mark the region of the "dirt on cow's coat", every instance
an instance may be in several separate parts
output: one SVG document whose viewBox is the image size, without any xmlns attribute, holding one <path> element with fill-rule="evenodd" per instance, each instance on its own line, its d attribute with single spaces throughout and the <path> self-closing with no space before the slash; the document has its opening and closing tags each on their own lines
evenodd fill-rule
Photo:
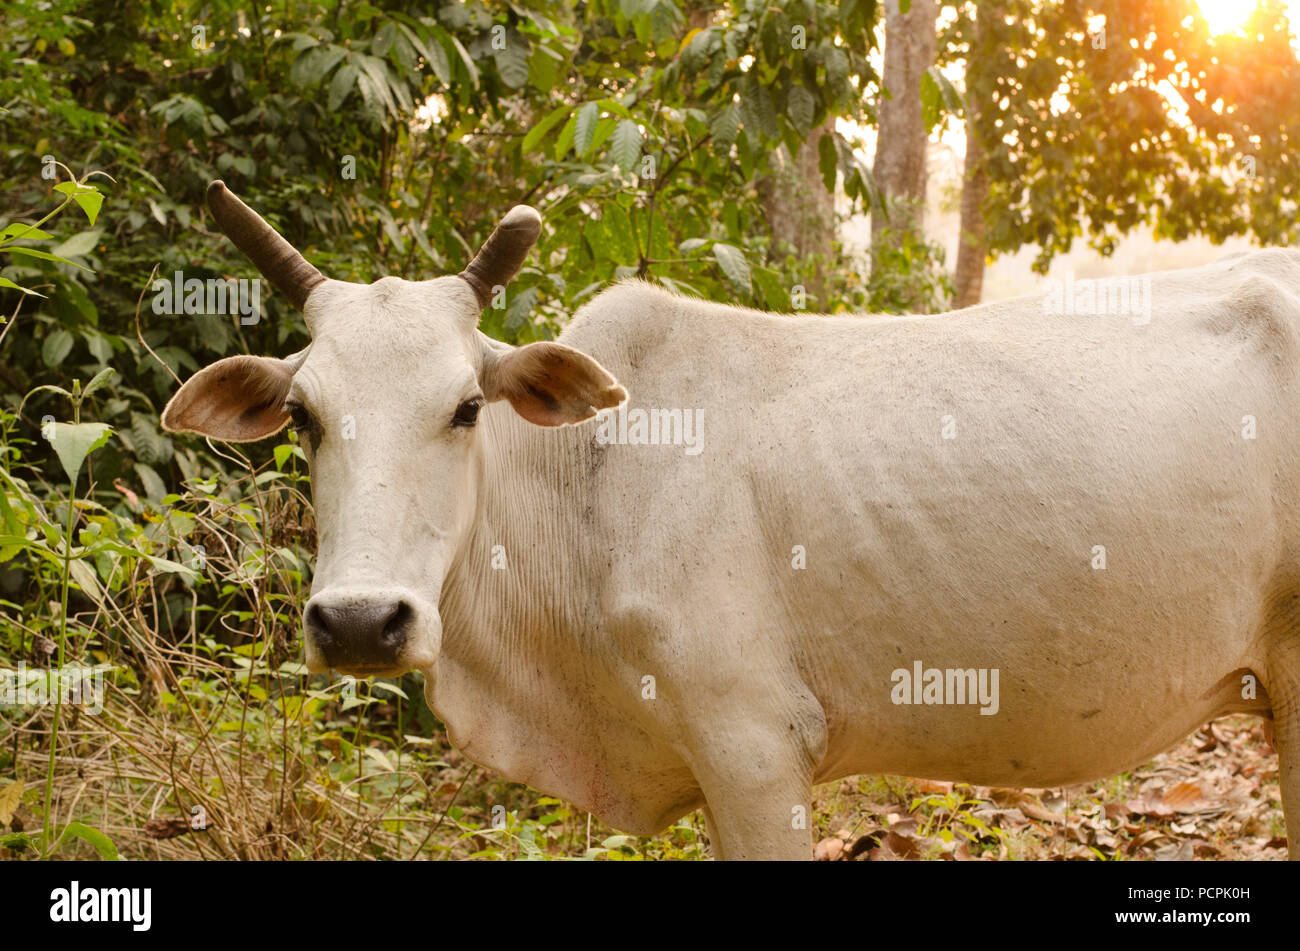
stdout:
<svg viewBox="0 0 1300 951">
<path fill-rule="evenodd" d="M 864 860 L 1163 860 L 1286 859 L 1287 851 L 1279 788 L 1277 755 L 1269 744 L 1268 723 L 1243 714 L 1211 721 L 1179 745 L 1137 770 L 1099 783 L 1050 789 L 1003 789 L 921 780 L 860 777 L 818 787 L 814 802 L 818 838 L 813 857 L 825 861 Z"/>
</svg>

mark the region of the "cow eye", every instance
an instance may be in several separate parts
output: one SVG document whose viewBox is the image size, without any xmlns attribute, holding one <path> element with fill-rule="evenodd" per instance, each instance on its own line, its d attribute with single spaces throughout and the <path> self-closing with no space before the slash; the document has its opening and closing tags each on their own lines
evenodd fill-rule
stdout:
<svg viewBox="0 0 1300 951">
<path fill-rule="evenodd" d="M 475 425 L 481 408 L 483 404 L 483 399 L 475 397 L 460 404 L 457 409 L 451 422 L 452 427 L 471 427 Z"/>
<path fill-rule="evenodd" d="M 297 433 L 304 433 L 311 429 L 312 425 L 312 418 L 308 410 L 304 407 L 298 404 L 289 404 L 288 407 L 290 414 L 290 428 Z"/>
</svg>

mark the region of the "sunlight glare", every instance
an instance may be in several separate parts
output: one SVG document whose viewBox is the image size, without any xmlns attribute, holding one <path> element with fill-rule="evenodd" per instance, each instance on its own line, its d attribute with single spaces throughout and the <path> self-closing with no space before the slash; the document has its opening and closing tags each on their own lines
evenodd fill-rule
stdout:
<svg viewBox="0 0 1300 951">
<path fill-rule="evenodd" d="M 1208 25 L 1211 35 L 1217 36 L 1238 31 L 1242 28 L 1257 5 L 1249 0 L 1197 0 L 1200 10 Z"/>
</svg>

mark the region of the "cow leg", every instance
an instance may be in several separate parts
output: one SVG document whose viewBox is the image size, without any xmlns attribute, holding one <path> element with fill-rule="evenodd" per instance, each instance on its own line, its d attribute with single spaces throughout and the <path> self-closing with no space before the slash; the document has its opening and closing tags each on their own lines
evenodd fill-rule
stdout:
<svg viewBox="0 0 1300 951">
<path fill-rule="evenodd" d="M 1300 861 L 1300 644 L 1292 637 L 1270 659 L 1270 678 L 1267 684 L 1273 715 L 1273 743 L 1279 758 L 1279 783 L 1286 826 L 1289 858 L 1293 861 Z"/>
<path fill-rule="evenodd" d="M 706 806 L 701 810 L 704 820 L 709 841 L 711 855 L 715 861 L 723 861 L 726 857 L 722 854 L 721 839 L 716 822 L 710 809 Z"/>
<path fill-rule="evenodd" d="M 718 776 L 702 784 L 713 817 L 710 832 L 716 858 L 727 861 L 780 860 L 809 861 L 812 856 L 810 821 L 811 786 L 806 782 L 756 784 L 746 776 Z"/>
<path fill-rule="evenodd" d="M 706 801 L 706 819 L 715 856 L 728 860 L 811 860 L 812 853 L 811 785 L 813 768 L 825 749 L 824 724 L 819 707 L 814 716 L 803 719 L 805 724 L 817 723 L 811 736 L 793 726 L 799 717 L 782 718 L 781 729 L 763 729 L 752 721 L 713 719 L 709 734 L 693 737 L 691 767 Z"/>
</svg>

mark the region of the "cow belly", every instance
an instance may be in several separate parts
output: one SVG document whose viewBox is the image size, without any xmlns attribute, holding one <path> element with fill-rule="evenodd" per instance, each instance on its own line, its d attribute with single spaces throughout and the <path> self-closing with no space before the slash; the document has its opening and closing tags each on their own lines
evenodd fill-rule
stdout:
<svg viewBox="0 0 1300 951">
<path fill-rule="evenodd" d="M 1242 685 L 1215 683 L 1224 680 L 1198 671 L 1251 669 L 1237 666 L 1240 658 L 1207 656 L 1194 659 L 1198 674 L 1190 674 L 1191 659 L 1152 655 L 1115 658 L 1116 663 L 1089 663 L 1065 656 L 1059 668 L 1002 660 L 996 713 L 982 714 L 980 703 L 877 703 L 832 721 L 832 738 L 818 781 L 859 773 L 885 773 L 1004 786 L 1047 786 L 1088 781 L 1121 772 L 1162 751 L 1208 719 L 1228 709 L 1241 708 L 1232 701 Z M 873 695 L 891 686 L 877 682 L 868 687 Z"/>
<path fill-rule="evenodd" d="M 1094 779 L 1130 767 L 1167 747 L 1215 714 L 1242 707 L 1243 684 L 1232 672 L 1262 670 L 1261 632 L 1275 544 L 1266 504 L 1245 494 L 1242 504 L 1175 525 L 1177 505 L 1142 527 L 1100 519 L 1083 521 L 1113 527 L 1089 533 L 1072 520 L 1046 516 L 976 538 L 955 535 L 945 544 L 856 565 L 839 588 L 839 607 L 804 616 L 802 665 L 826 711 L 831 736 L 823 773 L 885 772 L 1000 785 L 1050 785 Z M 1104 568 L 1090 541 L 1106 539 Z M 829 589 L 814 599 L 824 605 L 836 603 Z"/>
</svg>

